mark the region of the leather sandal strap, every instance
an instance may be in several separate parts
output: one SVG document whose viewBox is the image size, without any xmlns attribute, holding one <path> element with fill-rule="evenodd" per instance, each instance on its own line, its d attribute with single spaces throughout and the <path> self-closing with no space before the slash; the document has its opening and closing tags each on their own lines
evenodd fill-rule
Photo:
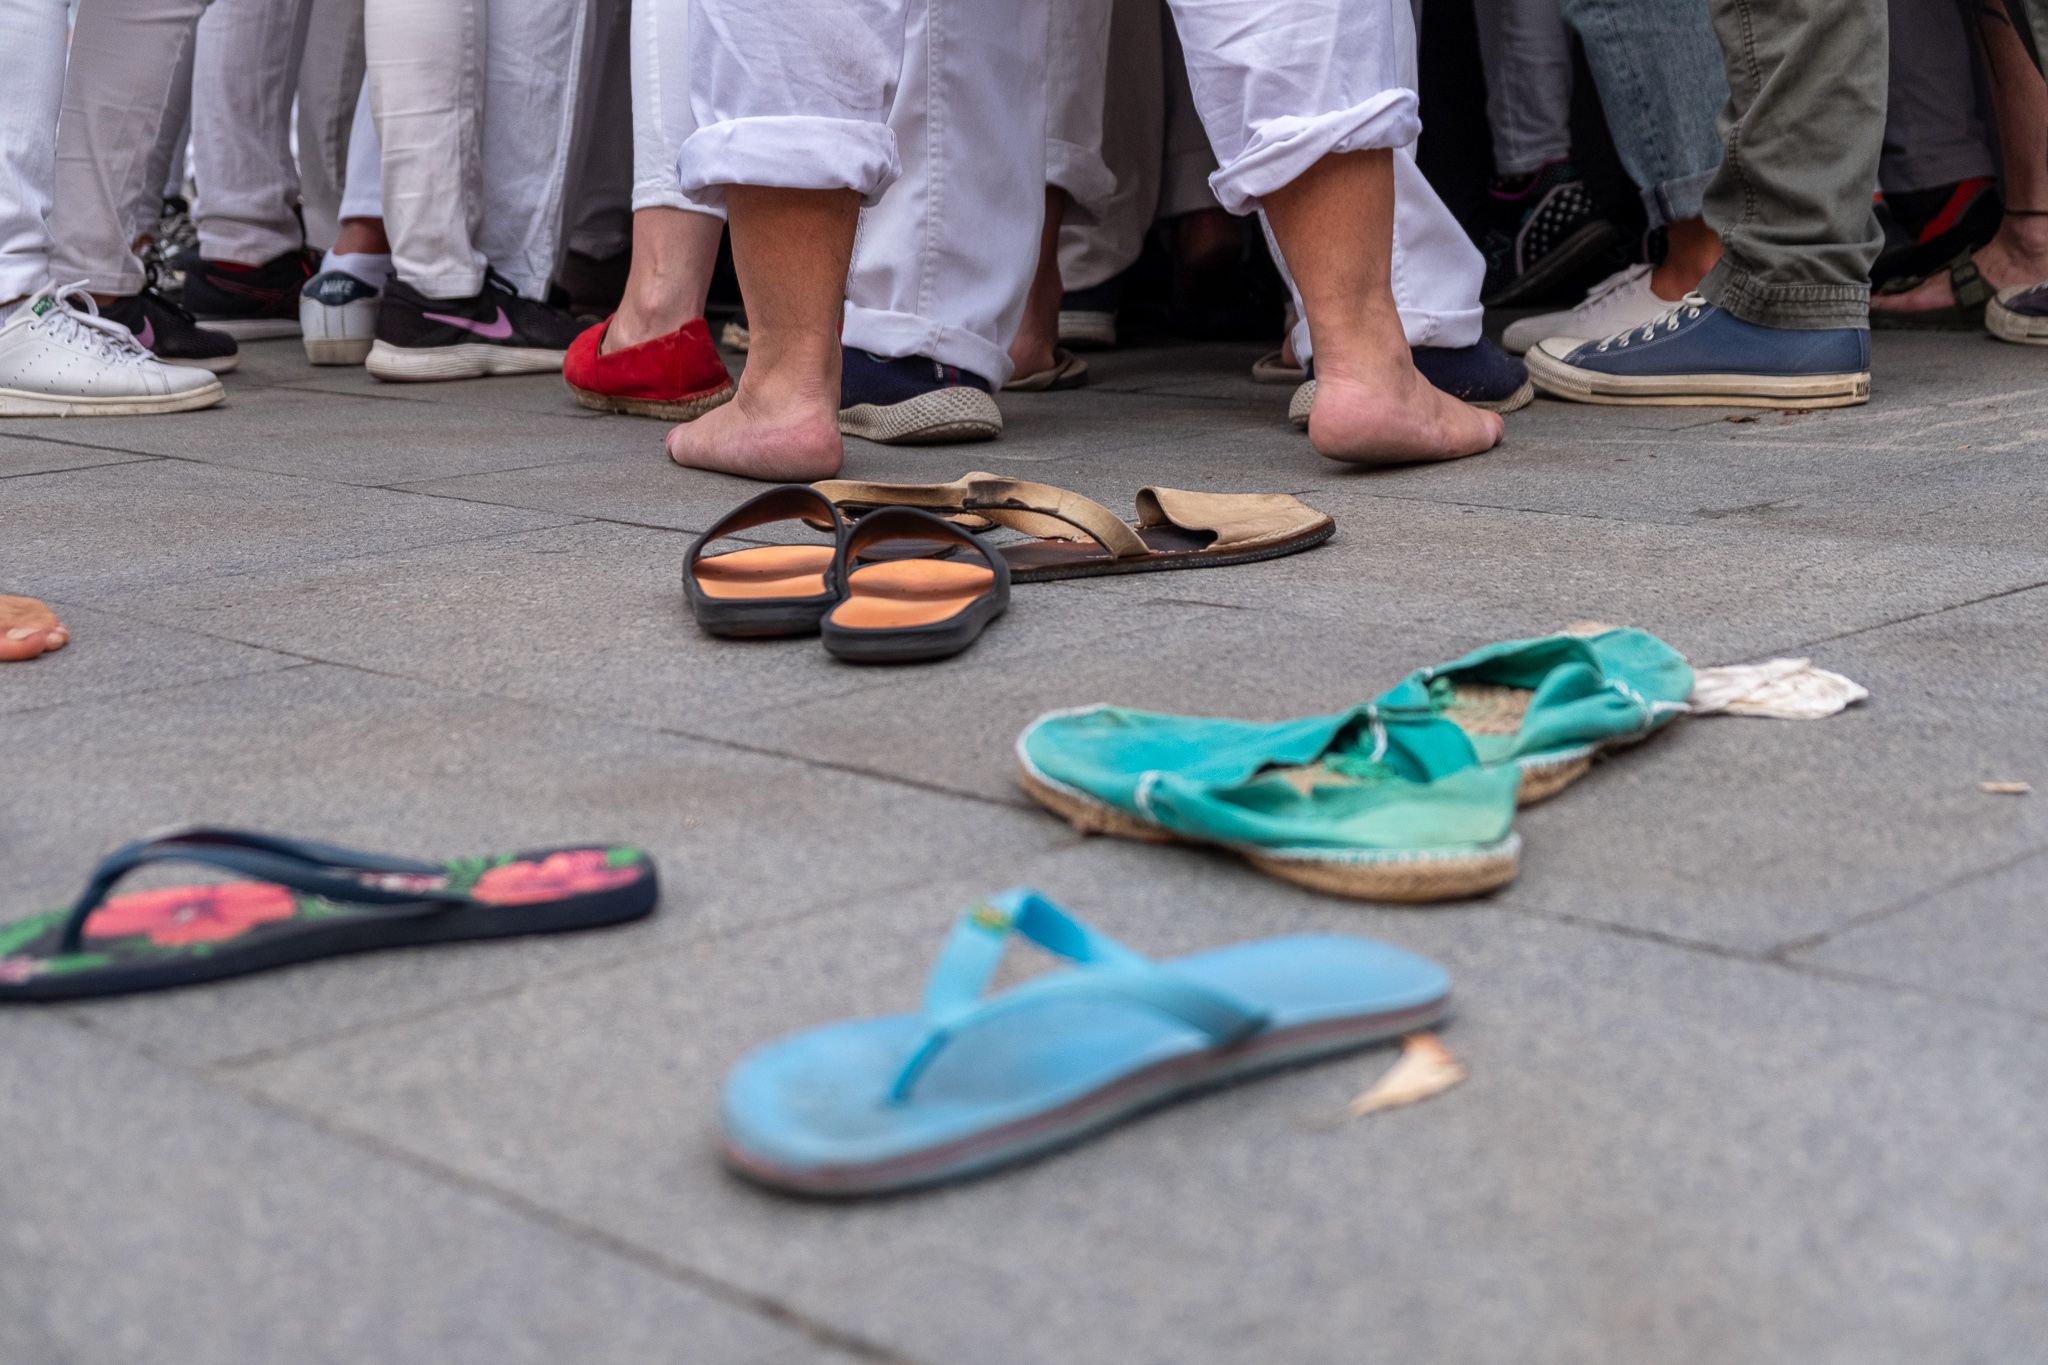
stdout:
<svg viewBox="0 0 2048 1365">
<path fill-rule="evenodd" d="M 1126 522 L 1095 502 L 1069 490 L 977 471 L 946 484 L 891 484 L 846 480 L 825 481 L 812 486 L 837 505 L 857 511 L 902 505 L 935 511 L 974 514 L 989 523 L 1043 539 L 1075 540 L 1075 531 L 1096 542 L 1116 558 L 1143 557 L 1150 549 Z"/>
<path fill-rule="evenodd" d="M 1289 494 L 1218 494 L 1147 485 L 1139 491 L 1135 499 L 1139 525 L 1145 528 L 1171 526 L 1186 531 L 1214 535 L 1213 548 L 1221 549 L 1304 531 L 1324 522 L 1327 518 Z"/>
</svg>

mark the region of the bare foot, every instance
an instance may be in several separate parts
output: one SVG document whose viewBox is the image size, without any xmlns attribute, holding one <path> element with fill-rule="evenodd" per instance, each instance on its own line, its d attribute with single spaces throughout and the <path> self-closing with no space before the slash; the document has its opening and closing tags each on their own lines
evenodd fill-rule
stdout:
<svg viewBox="0 0 2048 1365">
<path fill-rule="evenodd" d="M 0 662 L 27 660 L 63 647 L 69 640 L 68 631 L 56 615 L 42 602 L 26 597 L 0 596 Z"/>
<path fill-rule="evenodd" d="M 744 374 L 733 400 L 671 430 L 665 443 L 670 458 L 681 465 L 774 482 L 808 482 L 837 476 L 843 462 L 843 440 L 838 427 L 836 406 L 821 396 L 764 401 L 748 388 Z"/>
<path fill-rule="evenodd" d="M 1052 369 L 1058 364 L 1055 352 L 1057 337 L 1056 328 L 1050 332 L 1038 332 L 1020 331 L 1008 351 L 1013 367 L 1013 376 L 1020 379 Z"/>
<path fill-rule="evenodd" d="M 2048 245 L 2030 247 L 2015 230 L 2004 225 L 1991 241 L 1971 256 L 1983 278 L 1994 290 L 2048 280 Z M 1872 311 L 1905 314 L 1935 311 L 1952 307 L 1956 299 L 1948 272 L 1939 269 L 1911 290 L 1895 294 L 1873 293 L 1871 300 Z"/>
<path fill-rule="evenodd" d="M 692 319 L 679 304 L 665 308 L 652 308 L 629 292 L 612 318 L 600 342 L 600 354 L 609 355 L 675 332 Z"/>
<path fill-rule="evenodd" d="M 1332 460 L 1371 465 L 1448 460 L 1483 453 L 1499 443 L 1505 428 L 1500 416 L 1457 400 L 1428 383 L 1404 357 L 1369 375 L 1330 363 L 1317 351 L 1317 387 L 1309 419 L 1309 437 L 1314 450 Z"/>
</svg>

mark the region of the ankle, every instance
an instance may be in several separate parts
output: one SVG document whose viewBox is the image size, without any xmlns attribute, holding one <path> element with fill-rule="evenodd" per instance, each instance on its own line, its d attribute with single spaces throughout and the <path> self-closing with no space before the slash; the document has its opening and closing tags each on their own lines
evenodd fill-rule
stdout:
<svg viewBox="0 0 2048 1365">
<path fill-rule="evenodd" d="M 2001 244 L 2009 254 L 2025 258 L 2048 257 L 2048 215 L 2014 214 L 2009 212 L 2002 219 L 1993 244 Z"/>
</svg>

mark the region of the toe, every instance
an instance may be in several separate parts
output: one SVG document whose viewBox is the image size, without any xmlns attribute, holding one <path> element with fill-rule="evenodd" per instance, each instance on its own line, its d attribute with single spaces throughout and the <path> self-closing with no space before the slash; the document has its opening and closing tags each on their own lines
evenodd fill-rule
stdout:
<svg viewBox="0 0 2048 1365">
<path fill-rule="evenodd" d="M 47 650 L 48 631 L 28 627 L 17 627 L 0 633 L 0 662 L 22 661 L 36 657 Z"/>
</svg>

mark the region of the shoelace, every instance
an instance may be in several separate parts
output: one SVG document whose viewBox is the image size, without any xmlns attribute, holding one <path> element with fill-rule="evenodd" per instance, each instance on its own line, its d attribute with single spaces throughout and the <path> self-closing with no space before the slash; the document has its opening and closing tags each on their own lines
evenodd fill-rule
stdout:
<svg viewBox="0 0 2048 1365">
<path fill-rule="evenodd" d="M 1696 293 L 1689 293 L 1684 299 L 1656 318 L 1638 327 L 1630 327 L 1599 342 L 1596 351 L 1604 353 L 1612 346 L 1625 349 L 1632 341 L 1651 341 L 1660 327 L 1667 331 L 1676 331 L 1681 322 L 1697 319 L 1710 304 L 1704 297 Z"/>
<path fill-rule="evenodd" d="M 1585 299 L 1571 310 L 1575 316 L 1589 315 L 1607 298 L 1650 272 L 1651 266 L 1636 263 L 1606 278 L 1592 288 Z"/>
<path fill-rule="evenodd" d="M 22 306 L 36 316 L 29 327 L 43 330 L 56 337 L 85 343 L 103 358 L 116 361 L 150 355 L 127 328 L 101 315 L 83 280 L 40 292 Z M 38 314 L 36 309 L 47 298 L 51 304 Z"/>
</svg>

